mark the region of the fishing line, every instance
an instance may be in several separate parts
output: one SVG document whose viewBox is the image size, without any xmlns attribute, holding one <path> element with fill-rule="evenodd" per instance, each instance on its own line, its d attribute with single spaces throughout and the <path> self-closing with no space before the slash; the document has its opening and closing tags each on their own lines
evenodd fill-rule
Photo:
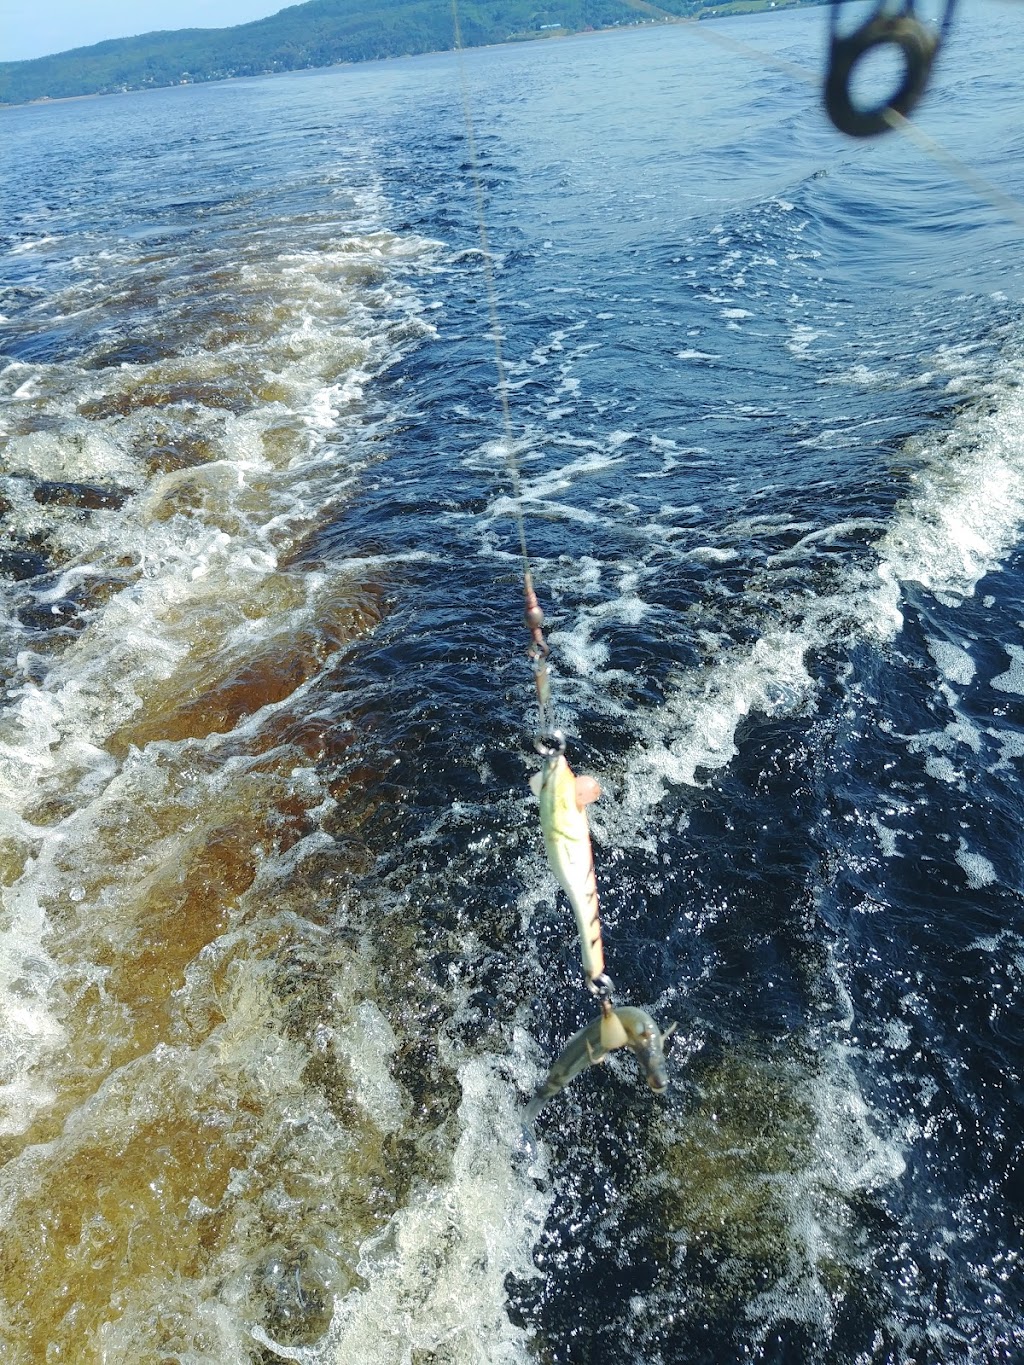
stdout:
<svg viewBox="0 0 1024 1365">
<path fill-rule="evenodd" d="M 894 109 L 884 111 L 883 116 L 888 123 L 932 157 L 975 193 L 1003 212 L 1018 226 L 1024 229 L 1024 206 L 957 157 L 913 122 Z"/>
<path fill-rule="evenodd" d="M 549 651 L 543 633 L 544 618 L 534 590 L 522 505 L 522 481 L 513 430 L 492 255 L 486 225 L 485 203 L 475 136 L 472 104 L 464 60 L 458 0 L 451 1 L 471 178 L 473 185 L 504 436 L 505 455 L 513 488 L 515 516 L 523 565 L 525 623 L 532 639 L 529 654 L 534 668 L 540 728 L 534 744 L 544 763 L 531 782 L 538 799 L 541 823 L 549 864 L 573 908 L 578 928 L 587 987 L 600 1003 L 600 1016 L 573 1037 L 558 1056 L 527 1110 L 526 1122 L 529 1126 L 543 1104 L 587 1066 L 601 1061 L 611 1052 L 624 1047 L 633 1053 L 650 1088 L 660 1094 L 668 1085 L 663 1046 L 674 1025 L 663 1034 L 649 1013 L 634 1006 L 614 1007 L 614 985 L 605 972 L 597 887 L 585 805 L 601 795 L 595 779 L 574 775 L 564 758 L 565 736 L 549 728 L 550 686 L 547 658 Z"/>
<path fill-rule="evenodd" d="M 513 494 L 513 506 L 523 570 L 524 620 L 531 637 L 529 656 L 533 665 L 538 709 L 538 737 L 547 739 L 550 729 L 550 677 L 547 661 L 549 649 L 543 633 L 544 615 L 535 593 L 522 504 L 522 480 L 512 423 L 508 380 L 503 348 L 503 335 L 500 323 L 494 267 L 486 221 L 486 208 L 476 143 L 472 103 L 465 63 L 458 0 L 451 0 L 454 33 L 468 151 L 468 163 L 473 187 L 488 308 L 489 328 L 493 345 L 499 403 L 502 416 L 504 452 Z"/>
</svg>

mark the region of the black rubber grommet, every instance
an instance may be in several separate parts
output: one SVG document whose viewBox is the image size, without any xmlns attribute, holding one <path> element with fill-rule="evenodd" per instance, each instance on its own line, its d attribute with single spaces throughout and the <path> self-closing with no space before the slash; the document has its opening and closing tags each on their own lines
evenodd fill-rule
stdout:
<svg viewBox="0 0 1024 1365">
<path fill-rule="evenodd" d="M 830 62 L 824 92 L 825 107 L 831 121 L 838 130 L 850 136 L 860 138 L 876 136 L 891 127 L 885 116 L 890 110 L 906 116 L 914 109 L 925 91 L 938 43 L 932 32 L 914 18 L 905 15 L 896 17 L 876 16 L 849 36 L 832 36 Z M 889 98 L 872 108 L 862 109 L 854 105 L 850 93 L 850 82 L 857 63 L 869 52 L 884 46 L 898 47 L 904 59 L 904 73 L 901 85 Z"/>
</svg>

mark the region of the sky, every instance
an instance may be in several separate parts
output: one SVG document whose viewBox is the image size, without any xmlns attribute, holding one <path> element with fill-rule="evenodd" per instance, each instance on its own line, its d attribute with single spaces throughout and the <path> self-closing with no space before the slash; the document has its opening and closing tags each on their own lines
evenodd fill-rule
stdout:
<svg viewBox="0 0 1024 1365">
<path fill-rule="evenodd" d="M 277 12 L 297 0 L 0 0 L 0 61 L 20 60 L 54 53 L 110 39 L 158 30 L 194 27 L 222 27 L 248 22 Z"/>
</svg>

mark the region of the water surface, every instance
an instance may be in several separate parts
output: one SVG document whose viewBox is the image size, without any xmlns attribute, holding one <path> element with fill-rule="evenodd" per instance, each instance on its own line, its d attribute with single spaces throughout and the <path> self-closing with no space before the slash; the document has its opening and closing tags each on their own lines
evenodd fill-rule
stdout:
<svg viewBox="0 0 1024 1365">
<path fill-rule="evenodd" d="M 568 913 L 545 866 L 530 792 L 532 692 L 458 57 L 450 55 L 4 111 L 0 288 L 0 676 L 3 1341 L 12 1362 L 389 1362 L 1012 1361 L 1021 1350 L 1021 1103 L 1024 406 L 1019 229 L 907 141 L 847 142 L 825 125 L 814 87 L 674 26 L 469 52 L 463 60 L 495 269 L 529 546 L 550 625 L 557 713 L 573 763 L 605 787 L 592 819 L 609 968 L 623 997 L 679 1024 L 666 1097 L 651 1097 L 629 1057 L 592 1070 L 543 1111 L 535 1153 L 520 1141 L 521 1107 L 553 1054 L 590 1015 Z M 962 15 L 919 125 L 1009 193 L 1024 198 L 1019 120 L 1022 29 L 1015 8 L 981 0 Z M 814 10 L 731 21 L 720 30 L 819 73 L 824 13 Z"/>
</svg>

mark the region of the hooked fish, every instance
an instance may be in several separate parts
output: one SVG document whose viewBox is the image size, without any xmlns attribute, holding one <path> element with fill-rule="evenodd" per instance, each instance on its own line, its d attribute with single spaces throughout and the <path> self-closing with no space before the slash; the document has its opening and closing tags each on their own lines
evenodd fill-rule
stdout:
<svg viewBox="0 0 1024 1365">
<path fill-rule="evenodd" d="M 572 905 L 580 937 L 583 967 L 588 980 L 593 981 L 605 972 L 595 871 L 585 806 L 601 797 L 601 788 L 593 777 L 574 775 L 562 753 L 547 755 L 541 770 L 531 777 L 530 786 L 539 800 L 541 825 L 550 867 Z"/>
<path fill-rule="evenodd" d="M 601 1063 L 610 1052 L 618 1047 L 627 1046 L 637 1058 L 649 1087 L 658 1094 L 667 1088 L 669 1081 L 664 1052 L 664 1042 L 676 1028 L 675 1022 L 662 1034 L 652 1017 L 640 1007 L 623 1006 L 603 1014 L 573 1036 L 551 1067 L 545 1079 L 526 1109 L 526 1122 L 531 1125 L 545 1103 L 590 1065 Z"/>
</svg>

